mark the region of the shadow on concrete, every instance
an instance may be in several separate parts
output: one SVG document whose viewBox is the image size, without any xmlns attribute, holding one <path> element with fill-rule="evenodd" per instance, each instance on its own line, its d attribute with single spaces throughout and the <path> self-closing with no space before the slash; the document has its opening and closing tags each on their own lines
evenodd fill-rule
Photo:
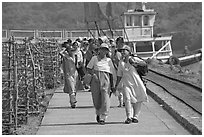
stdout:
<svg viewBox="0 0 204 137">
<path fill-rule="evenodd" d="M 95 122 L 88 122 L 86 123 L 71 123 L 63 124 L 65 123 L 61 124 L 46 124 L 40 126 L 64 126 L 77 125 L 101 125 L 99 123 Z M 113 124 L 111 125 L 116 124 L 124 124 L 124 122 L 106 122 L 105 125 L 108 125 Z"/>
<path fill-rule="evenodd" d="M 109 108 L 114 108 L 123 109 L 124 107 L 112 106 Z"/>
<path fill-rule="evenodd" d="M 71 106 L 59 107 L 61 106 L 57 107 L 48 107 L 48 109 L 82 109 L 95 108 L 92 106 L 78 106 L 75 108 L 71 108 Z"/>
</svg>

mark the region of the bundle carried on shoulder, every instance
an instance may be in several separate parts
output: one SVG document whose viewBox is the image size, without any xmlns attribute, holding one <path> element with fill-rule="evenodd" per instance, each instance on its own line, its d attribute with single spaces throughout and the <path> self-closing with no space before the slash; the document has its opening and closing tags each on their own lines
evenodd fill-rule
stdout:
<svg viewBox="0 0 204 137">
<path fill-rule="evenodd" d="M 92 77 L 92 75 L 88 73 L 86 73 L 84 77 L 84 80 L 83 81 L 85 85 L 90 85 Z"/>
<path fill-rule="evenodd" d="M 147 65 L 146 61 L 139 57 L 134 55 L 131 55 L 129 59 L 129 63 L 133 66 L 134 66 L 140 76 L 146 76 L 148 72 L 148 63 Z"/>
</svg>

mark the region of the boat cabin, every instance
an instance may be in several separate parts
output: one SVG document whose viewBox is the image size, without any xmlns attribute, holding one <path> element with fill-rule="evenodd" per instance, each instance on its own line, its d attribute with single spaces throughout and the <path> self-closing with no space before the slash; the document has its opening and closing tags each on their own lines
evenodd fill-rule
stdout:
<svg viewBox="0 0 204 137">
<path fill-rule="evenodd" d="M 133 52 L 137 54 L 139 56 L 145 59 L 150 58 L 155 58 L 163 60 L 167 60 L 172 54 L 171 43 L 172 36 L 155 36 L 153 32 L 153 29 L 155 20 L 156 12 L 152 9 L 146 9 L 144 4 L 143 4 L 141 9 L 133 10 L 129 10 L 123 14 L 124 25 L 124 29 L 123 36 L 125 42 L 132 46 L 133 50 Z"/>
<path fill-rule="evenodd" d="M 153 37 L 153 27 L 155 19 L 155 14 L 157 14 L 153 11 L 146 11 L 148 12 L 141 11 L 137 11 L 129 10 L 129 11 L 124 13 L 124 24 L 126 32 L 130 41 L 134 41 L 141 38 L 149 38 Z"/>
</svg>

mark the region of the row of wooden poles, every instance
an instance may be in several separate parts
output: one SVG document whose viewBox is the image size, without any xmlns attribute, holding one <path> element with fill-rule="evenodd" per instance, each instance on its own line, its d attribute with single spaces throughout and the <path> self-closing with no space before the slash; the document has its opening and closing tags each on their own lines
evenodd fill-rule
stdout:
<svg viewBox="0 0 204 137">
<path fill-rule="evenodd" d="M 40 108 L 46 93 L 44 92 L 48 88 L 54 88 L 59 85 L 60 75 L 60 59 L 58 54 L 59 52 L 59 48 L 58 44 L 54 40 L 52 41 L 41 40 L 35 43 L 31 43 L 31 40 L 25 38 L 21 44 L 15 42 L 14 36 L 7 41 L 2 43 L 2 134 L 10 134 L 14 131 L 20 126 L 27 123 L 29 115 L 33 114 L 38 115 L 40 114 Z"/>
</svg>

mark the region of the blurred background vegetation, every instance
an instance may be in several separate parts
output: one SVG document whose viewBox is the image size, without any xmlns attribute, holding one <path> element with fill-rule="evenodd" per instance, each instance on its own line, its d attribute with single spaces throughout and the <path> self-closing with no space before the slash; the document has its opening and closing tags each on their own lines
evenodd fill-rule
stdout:
<svg viewBox="0 0 204 137">
<path fill-rule="evenodd" d="M 2 2 L 2 29 L 27 29 L 58 30 L 67 29 L 65 30 L 80 29 L 86 29 L 87 27 L 84 21 L 84 6 L 82 2 Z M 154 9 L 157 12 L 154 30 L 154 34 L 160 33 L 165 34 L 169 34 L 173 35 L 173 39 L 172 44 L 173 50 L 183 51 L 185 45 L 189 46 L 190 50 L 194 50 L 202 47 L 202 2 L 148 2 L 146 4 L 146 8 Z M 141 9 L 141 3 L 114 2 L 112 8 L 114 16 L 119 17 L 122 13 L 128 9 L 132 8 L 136 8 Z M 120 18 L 113 21 L 115 25 L 114 28 L 119 28 L 122 24 Z M 90 28 L 95 26 L 90 24 Z"/>
</svg>

